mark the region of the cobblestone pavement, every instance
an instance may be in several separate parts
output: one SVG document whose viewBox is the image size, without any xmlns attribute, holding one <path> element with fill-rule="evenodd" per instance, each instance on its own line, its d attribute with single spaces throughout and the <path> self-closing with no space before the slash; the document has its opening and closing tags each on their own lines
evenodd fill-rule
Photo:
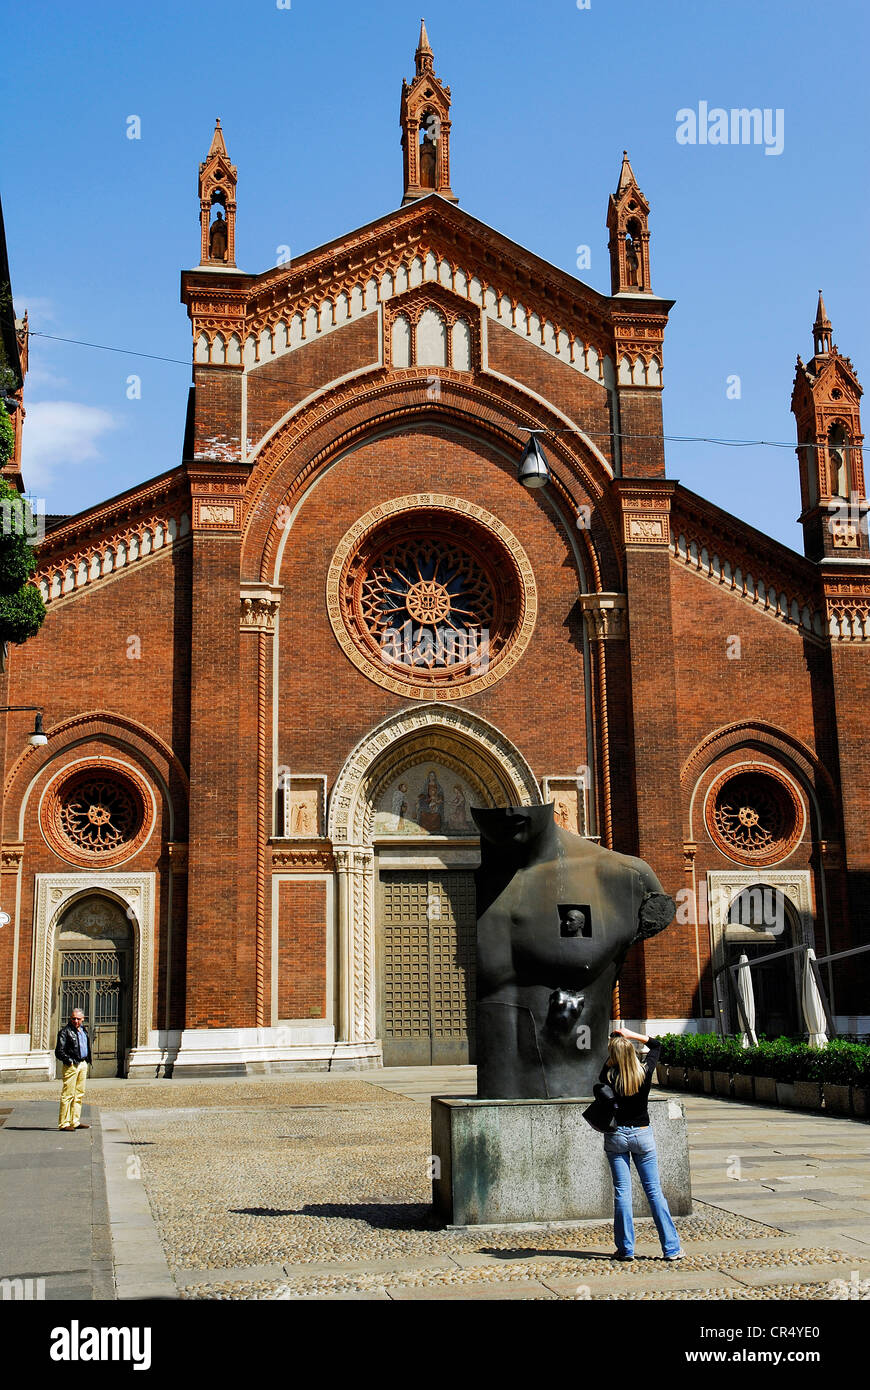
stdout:
<svg viewBox="0 0 870 1390">
<path fill-rule="evenodd" d="M 699 1130 L 693 1152 L 695 1215 L 677 1220 L 686 1257 L 676 1265 L 663 1262 L 652 1221 L 638 1221 L 636 1260 L 629 1264 L 614 1263 L 611 1223 L 466 1232 L 440 1229 L 429 1208 L 429 1094 L 472 1089 L 457 1068 L 456 1078 L 389 1072 L 368 1081 L 327 1076 L 168 1083 L 96 1082 L 89 1087 L 88 1101 L 99 1107 L 106 1131 L 124 1132 L 126 1178 L 143 1183 L 175 1288 L 186 1299 L 649 1299 L 824 1299 L 865 1295 L 847 1292 L 870 1275 L 870 1252 L 825 1238 L 821 1219 L 808 1236 L 776 1216 L 777 1191 L 768 1188 L 761 1208 L 752 1207 L 752 1186 L 729 1180 L 744 1202 L 740 1211 L 726 1209 L 730 1189 L 722 1191 L 725 1160 L 746 1149 L 758 1165 L 766 1142 L 775 1172 L 797 1176 L 796 1162 L 771 1145 L 782 1114 L 686 1096 L 691 1131 Z M 824 1116 L 796 1116 L 800 1129 L 786 1122 L 782 1133 L 802 1141 L 801 1197 L 805 1202 L 812 1139 L 825 1147 L 835 1136 Z M 866 1151 L 870 1128 L 852 1123 L 844 1138 Z M 47 1094 L 44 1088 L 15 1087 L 16 1099 Z M 791 1191 L 779 1199 L 784 1217 L 794 1215 Z M 738 1118 L 756 1136 L 743 1145 Z"/>
</svg>

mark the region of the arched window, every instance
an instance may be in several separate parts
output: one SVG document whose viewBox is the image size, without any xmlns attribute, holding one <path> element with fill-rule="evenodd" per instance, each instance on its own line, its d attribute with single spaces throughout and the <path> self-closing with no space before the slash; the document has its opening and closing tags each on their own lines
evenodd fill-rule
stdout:
<svg viewBox="0 0 870 1390">
<path fill-rule="evenodd" d="M 440 120 L 434 112 L 428 111 L 423 114 L 420 123 L 419 173 L 419 183 L 422 188 L 436 189 L 437 185 L 437 144 L 440 131 Z"/>
<path fill-rule="evenodd" d="M 447 358 L 446 349 L 446 326 L 442 317 L 437 311 L 430 307 L 422 313 L 417 327 L 416 342 L 416 359 L 417 365 L 445 366 Z"/>
<path fill-rule="evenodd" d="M 399 315 L 394 322 L 392 330 L 392 363 L 394 367 L 406 367 L 410 366 L 411 342 L 410 323 L 404 315 Z"/>
<path fill-rule="evenodd" d="M 830 426 L 827 439 L 828 449 L 830 492 L 831 496 L 849 498 L 848 437 L 845 428 L 839 421 Z"/>
</svg>

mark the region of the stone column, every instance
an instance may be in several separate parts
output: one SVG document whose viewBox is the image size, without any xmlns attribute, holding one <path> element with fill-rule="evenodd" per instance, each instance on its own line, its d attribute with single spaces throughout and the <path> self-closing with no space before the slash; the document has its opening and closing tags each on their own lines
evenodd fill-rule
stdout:
<svg viewBox="0 0 870 1390">
<path fill-rule="evenodd" d="M 338 898 L 339 1040 L 349 1042 L 374 1041 L 376 1028 L 374 962 L 374 851 L 370 846 L 335 846 L 334 852 L 338 882 Z"/>
<path fill-rule="evenodd" d="M 255 1021 L 258 1027 L 271 1025 L 271 973 L 274 967 L 269 946 L 270 896 L 267 892 L 267 847 L 273 828 L 271 709 L 274 644 L 281 587 L 257 582 L 244 582 L 240 592 L 240 687 L 242 691 L 240 714 L 240 742 L 239 829 L 241 862 L 254 867 L 242 884 L 239 907 L 242 920 L 251 923 L 248 944 L 255 982 Z"/>
</svg>

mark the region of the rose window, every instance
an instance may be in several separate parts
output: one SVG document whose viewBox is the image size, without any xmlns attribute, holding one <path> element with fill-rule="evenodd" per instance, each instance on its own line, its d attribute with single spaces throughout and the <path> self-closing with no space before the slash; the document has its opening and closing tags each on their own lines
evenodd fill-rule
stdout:
<svg viewBox="0 0 870 1390">
<path fill-rule="evenodd" d="M 352 528 L 333 557 L 328 584 L 328 607 L 335 634 L 349 658 L 374 681 L 396 692 L 454 698 L 491 684 L 517 660 L 534 627 L 534 581 L 528 560 L 505 526 L 483 510 L 454 498 L 428 496 L 424 498 L 402 498 L 375 509 Z"/>
<path fill-rule="evenodd" d="M 63 832 L 74 845 L 92 853 L 101 854 L 118 849 L 134 837 L 140 816 L 134 797 L 120 782 L 106 778 L 87 778 L 66 795 L 60 809 L 60 822 Z"/>
<path fill-rule="evenodd" d="M 790 853 L 802 833 L 803 825 L 803 809 L 795 791 L 789 783 L 775 775 L 753 771 L 723 775 L 711 790 L 707 808 L 707 823 L 712 837 L 730 857 L 746 862 L 759 864 L 775 862 Z"/>
<path fill-rule="evenodd" d="M 88 766 L 59 777 L 49 786 L 40 808 L 40 823 L 46 839 L 58 855 L 79 864 L 110 866 L 126 860 L 139 849 L 148 838 L 154 823 L 153 801 L 147 787 L 131 769 L 117 770 L 107 763 Z"/>
<path fill-rule="evenodd" d="M 389 546 L 371 561 L 363 561 L 359 587 L 359 607 L 365 629 L 387 662 L 423 670 L 450 669 L 479 654 L 481 660 L 494 656 L 504 643 L 505 631 L 493 632 L 496 603 L 494 585 L 481 560 L 465 548 L 451 543 L 444 535 L 409 536 Z"/>
</svg>

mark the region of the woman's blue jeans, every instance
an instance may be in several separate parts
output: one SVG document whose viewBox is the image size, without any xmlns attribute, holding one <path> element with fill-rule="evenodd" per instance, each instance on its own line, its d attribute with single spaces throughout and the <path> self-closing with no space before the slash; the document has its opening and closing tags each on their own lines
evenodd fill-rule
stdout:
<svg viewBox="0 0 870 1390">
<path fill-rule="evenodd" d="M 680 1240 L 661 1187 L 654 1136 L 651 1126 L 639 1128 L 621 1126 L 605 1135 L 604 1148 L 611 1170 L 614 1186 L 614 1222 L 616 1247 L 619 1255 L 630 1256 L 634 1253 L 635 1233 L 632 1213 L 631 1164 L 632 1155 L 654 1220 L 665 1256 L 676 1255 L 680 1250 Z"/>
</svg>

